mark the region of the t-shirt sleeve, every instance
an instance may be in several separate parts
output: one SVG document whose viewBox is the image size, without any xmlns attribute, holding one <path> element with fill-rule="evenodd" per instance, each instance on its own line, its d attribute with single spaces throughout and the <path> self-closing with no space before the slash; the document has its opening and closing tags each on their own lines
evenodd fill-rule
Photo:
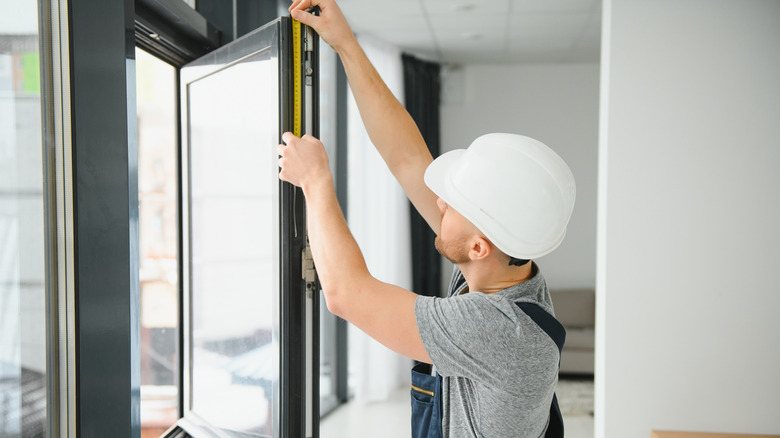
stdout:
<svg viewBox="0 0 780 438">
<path fill-rule="evenodd" d="M 415 303 L 415 314 L 419 332 L 424 346 L 440 375 L 454 377 L 465 377 L 486 383 L 494 384 L 497 377 L 504 376 L 516 356 L 517 334 L 515 327 L 510 318 L 498 309 L 484 294 L 470 293 L 450 298 L 418 297 Z"/>
</svg>

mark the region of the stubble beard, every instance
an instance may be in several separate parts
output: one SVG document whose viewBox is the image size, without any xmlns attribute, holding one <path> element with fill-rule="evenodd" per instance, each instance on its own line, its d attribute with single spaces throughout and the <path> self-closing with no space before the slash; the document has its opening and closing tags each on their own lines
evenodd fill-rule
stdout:
<svg viewBox="0 0 780 438">
<path fill-rule="evenodd" d="M 447 259 L 454 264 L 459 264 L 464 263 L 470 260 L 468 256 L 468 250 L 466 247 L 465 242 L 461 239 L 454 241 L 445 242 L 437 235 L 434 242 L 436 250 Z"/>
</svg>

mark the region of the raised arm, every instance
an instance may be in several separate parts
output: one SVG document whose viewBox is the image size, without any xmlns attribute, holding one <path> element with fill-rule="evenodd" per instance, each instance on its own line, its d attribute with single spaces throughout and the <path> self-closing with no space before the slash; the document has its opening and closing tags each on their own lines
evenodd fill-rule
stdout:
<svg viewBox="0 0 780 438">
<path fill-rule="evenodd" d="M 333 47 L 341 59 L 361 116 L 370 138 L 392 173 L 399 182 L 413 204 L 438 236 L 441 220 L 441 213 L 436 204 L 437 197 L 425 184 L 423 178 L 426 169 L 433 159 L 414 121 L 406 110 L 394 96 L 374 68 L 358 43 L 347 22 L 334 0 L 296 0 L 289 9 L 294 18 L 315 29 L 322 38 Z M 312 6 L 319 6 L 321 10 L 320 16 L 315 16 L 304 11 Z"/>
<path fill-rule="evenodd" d="M 325 151 L 320 141 L 309 135 L 299 138 L 288 132 L 282 136 L 286 144 L 278 147 L 280 171 L 279 178 L 301 187 L 305 196 L 307 208 L 307 227 L 312 253 L 329 311 L 347 320 L 387 347 L 398 353 L 413 359 L 430 363 L 430 359 L 423 345 L 415 317 L 415 302 L 417 295 L 405 289 L 379 281 L 369 273 L 362 254 L 347 226 L 337 201 Z"/>
</svg>

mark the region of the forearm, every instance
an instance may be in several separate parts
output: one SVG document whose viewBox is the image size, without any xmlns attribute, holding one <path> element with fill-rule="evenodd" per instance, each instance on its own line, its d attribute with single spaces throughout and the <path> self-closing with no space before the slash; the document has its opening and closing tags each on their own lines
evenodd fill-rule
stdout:
<svg viewBox="0 0 780 438">
<path fill-rule="evenodd" d="M 418 330 L 414 311 L 416 295 L 410 291 L 375 279 L 367 269 L 363 256 L 348 228 L 337 201 L 331 179 L 304 186 L 307 207 L 308 233 L 315 264 L 329 311 L 347 320 L 390 349 L 413 359 L 430 363 L 430 359 L 424 347 Z"/>
<path fill-rule="evenodd" d="M 312 253 L 320 282 L 330 311 L 340 316 L 345 317 L 341 303 L 350 299 L 345 295 L 356 290 L 361 283 L 371 278 L 362 254 L 347 225 L 337 200 L 331 178 L 304 186 L 307 209 L 307 229 Z"/>
<path fill-rule="evenodd" d="M 395 177 L 411 201 L 433 230 L 438 234 L 441 221 L 441 213 L 436 204 L 437 196 L 424 184 L 424 175 L 427 167 L 434 160 L 414 121 L 406 110 L 390 91 L 370 62 L 357 41 L 341 11 L 333 0 L 318 0 L 321 14 L 317 17 L 305 11 L 314 4 L 313 0 L 295 0 L 290 8 L 294 18 L 314 28 L 324 40 L 334 48 L 342 60 L 352 91 L 365 126 L 371 140 Z"/>
<path fill-rule="evenodd" d="M 433 159 L 415 122 L 406 110 L 394 96 L 371 63 L 355 39 L 337 50 L 344 66 L 348 80 L 362 119 L 371 140 L 390 169 L 396 176 L 407 164 L 424 162 L 426 167 Z"/>
<path fill-rule="evenodd" d="M 433 158 L 416 124 L 410 115 L 390 91 L 373 66 L 354 37 L 336 49 L 340 56 L 362 119 L 371 140 L 410 200 L 434 231 L 438 235 L 441 218 L 440 212 L 436 204 L 436 196 L 423 182 L 424 174 Z"/>
<path fill-rule="evenodd" d="M 414 310 L 417 296 L 410 291 L 376 280 L 369 272 L 362 254 L 347 226 L 336 197 L 325 151 L 321 142 L 310 135 L 299 139 L 287 131 L 281 137 L 285 143 L 277 147 L 280 169 L 279 178 L 302 188 L 306 200 L 307 212 L 308 234 L 315 265 L 320 278 L 328 308 L 331 312 L 349 321 L 388 347 L 399 353 L 418 360 L 429 360 L 418 332 Z"/>
</svg>

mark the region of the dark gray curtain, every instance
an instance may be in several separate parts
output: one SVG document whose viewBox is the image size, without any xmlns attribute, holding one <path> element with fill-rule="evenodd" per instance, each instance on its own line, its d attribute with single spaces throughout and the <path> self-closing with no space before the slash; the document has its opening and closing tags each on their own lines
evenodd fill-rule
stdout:
<svg viewBox="0 0 780 438">
<path fill-rule="evenodd" d="M 416 123 L 434 158 L 439 155 L 440 141 L 440 113 L 439 109 L 440 95 L 440 64 L 421 60 L 405 53 L 402 58 L 404 70 L 405 104 L 406 108 Z M 428 225 L 417 211 L 412 206 L 411 211 L 411 226 L 413 290 L 419 294 L 429 296 L 440 296 L 440 257 L 434 246 L 435 235 Z"/>
</svg>

